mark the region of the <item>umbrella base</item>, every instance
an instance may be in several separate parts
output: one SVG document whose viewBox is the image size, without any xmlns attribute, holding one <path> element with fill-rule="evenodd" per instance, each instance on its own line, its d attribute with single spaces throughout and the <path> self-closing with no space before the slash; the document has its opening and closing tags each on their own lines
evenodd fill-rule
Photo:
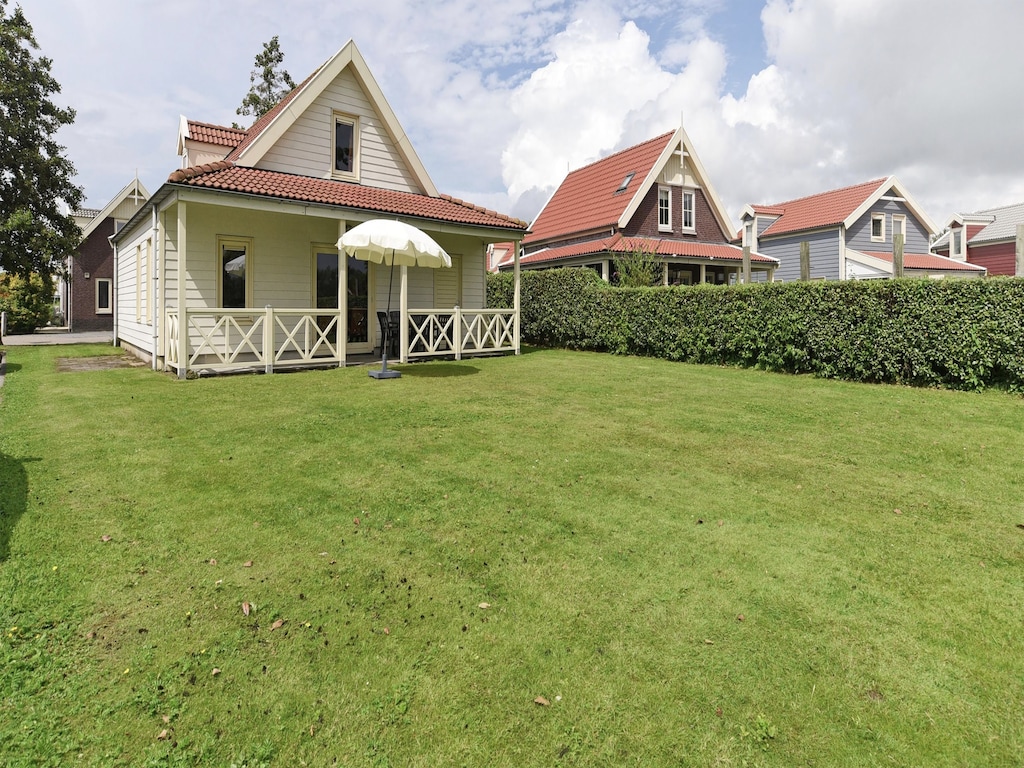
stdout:
<svg viewBox="0 0 1024 768">
<path fill-rule="evenodd" d="M 370 370 L 368 373 L 369 377 L 377 379 L 384 379 L 401 378 L 401 371 L 384 368 L 380 370 Z"/>
</svg>

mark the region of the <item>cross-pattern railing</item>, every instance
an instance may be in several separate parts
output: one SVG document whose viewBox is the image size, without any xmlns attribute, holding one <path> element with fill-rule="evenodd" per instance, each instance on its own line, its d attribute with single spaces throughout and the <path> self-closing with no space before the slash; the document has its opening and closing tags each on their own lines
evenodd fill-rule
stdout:
<svg viewBox="0 0 1024 768">
<path fill-rule="evenodd" d="M 269 306 L 264 309 L 187 309 L 183 319 L 178 311 L 167 314 L 167 333 L 164 351 L 167 366 L 184 376 L 187 370 L 222 372 L 263 369 L 267 374 L 278 368 L 342 364 L 345 359 L 345 349 L 338 342 L 341 313 L 336 309 L 277 309 Z M 466 310 L 456 307 L 450 310 L 433 308 L 408 310 L 409 327 L 407 352 L 404 359 L 450 356 L 460 359 L 465 355 L 516 351 L 514 310 Z"/>
</svg>

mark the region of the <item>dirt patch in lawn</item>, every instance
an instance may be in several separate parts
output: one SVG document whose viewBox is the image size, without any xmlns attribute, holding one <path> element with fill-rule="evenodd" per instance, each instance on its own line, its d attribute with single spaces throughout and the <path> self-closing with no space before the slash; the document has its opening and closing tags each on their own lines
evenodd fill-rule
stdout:
<svg viewBox="0 0 1024 768">
<path fill-rule="evenodd" d="M 125 355 L 109 355 L 109 356 L 58 358 L 55 361 L 57 372 L 77 372 L 107 370 L 123 368 L 141 367 L 147 365 L 142 360 Z"/>
</svg>

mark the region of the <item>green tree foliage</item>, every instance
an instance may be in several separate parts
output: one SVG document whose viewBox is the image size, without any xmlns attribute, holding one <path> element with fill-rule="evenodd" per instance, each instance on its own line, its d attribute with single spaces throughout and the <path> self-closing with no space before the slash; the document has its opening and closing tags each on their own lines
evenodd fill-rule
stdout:
<svg viewBox="0 0 1024 768">
<path fill-rule="evenodd" d="M 49 283 L 49 277 L 61 271 L 64 257 L 78 246 L 82 233 L 72 218 L 62 212 L 61 201 L 72 208 L 80 207 L 83 190 L 73 184 L 74 166 L 64 155 L 65 148 L 57 143 L 55 137 L 60 127 L 73 123 L 75 110 L 56 106 L 51 99 L 61 88 L 50 73 L 52 60 L 34 55 L 38 48 L 31 26 L 18 6 L 8 15 L 7 0 L 0 0 L 0 270 L 25 276 L 39 273 Z"/>
<path fill-rule="evenodd" d="M 617 276 L 617 285 L 624 288 L 643 287 L 650 287 L 660 282 L 661 274 L 661 263 L 654 254 L 641 249 L 619 256 L 614 262 L 614 269 Z"/>
<path fill-rule="evenodd" d="M 284 54 L 280 48 L 278 36 L 276 34 L 272 39 L 264 44 L 263 51 L 255 57 L 255 68 L 251 72 L 250 78 L 251 88 L 240 106 L 235 113 L 243 116 L 250 115 L 257 119 L 268 112 L 286 95 L 297 86 L 287 71 L 281 69 L 284 59 Z"/>
<path fill-rule="evenodd" d="M 0 312 L 7 313 L 8 332 L 14 334 L 32 333 L 36 328 L 45 325 L 51 318 L 53 310 L 53 301 L 54 291 L 52 281 L 35 274 L 28 277 L 22 277 L 12 274 L 1 274 L 0 279 Z"/>
</svg>

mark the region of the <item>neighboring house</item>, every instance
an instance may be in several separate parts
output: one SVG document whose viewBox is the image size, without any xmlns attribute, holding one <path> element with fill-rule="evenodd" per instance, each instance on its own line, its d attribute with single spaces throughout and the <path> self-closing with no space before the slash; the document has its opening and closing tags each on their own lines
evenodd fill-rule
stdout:
<svg viewBox="0 0 1024 768">
<path fill-rule="evenodd" d="M 662 263 L 662 284 L 729 283 L 740 281 L 743 263 L 743 250 L 731 244 L 732 232 L 727 213 L 713 189 L 685 131 L 681 127 L 569 173 L 531 225 L 531 232 L 523 241 L 522 268 L 537 269 L 572 266 L 592 267 L 607 280 L 615 281 L 615 260 L 642 250 Z M 756 251 L 751 254 L 751 270 L 769 279 L 778 262 Z M 499 269 L 513 267 L 507 251 Z"/>
<path fill-rule="evenodd" d="M 967 277 L 984 276 L 984 269 L 929 253 L 929 239 L 937 229 L 895 176 L 885 178 L 772 205 L 747 205 L 741 214 L 741 243 L 758 252 L 779 259 L 779 266 L 775 274 L 775 281 L 799 280 L 801 276 L 801 243 L 809 244 L 810 279 L 834 280 L 891 278 L 893 274 L 893 238 L 896 233 L 904 235 L 904 276 Z"/>
<path fill-rule="evenodd" d="M 400 359 L 519 350 L 517 310 L 486 310 L 487 244 L 519 241 L 526 232 L 525 222 L 439 194 L 354 43 L 350 41 L 246 131 L 181 119 L 178 147 L 183 164 L 116 236 L 118 297 L 115 331 L 117 342 L 160 368 L 174 369 L 182 378 L 189 371 L 272 370 L 279 367 L 342 364 L 351 356 L 379 349 L 385 308 L 400 312 Z M 347 229 L 372 218 L 398 219 L 424 230 L 452 255 L 453 269 L 388 268 L 344 256 L 337 243 Z"/>
<path fill-rule="evenodd" d="M 1024 203 L 967 213 L 954 214 L 947 223 L 948 230 L 932 244 L 932 251 L 943 256 L 987 269 L 989 275 L 1023 276 L 1017 264 L 1016 253 L 1019 246 L 1017 242 L 1018 227 L 1024 224 Z"/>
<path fill-rule="evenodd" d="M 67 258 L 66 278 L 60 281 L 58 289 L 59 302 L 64 324 L 71 332 L 112 331 L 115 300 L 114 279 L 114 249 L 108 239 L 133 216 L 150 196 L 137 178 L 127 185 L 102 209 L 80 209 L 70 213 L 84 234 L 77 250 Z"/>
</svg>

